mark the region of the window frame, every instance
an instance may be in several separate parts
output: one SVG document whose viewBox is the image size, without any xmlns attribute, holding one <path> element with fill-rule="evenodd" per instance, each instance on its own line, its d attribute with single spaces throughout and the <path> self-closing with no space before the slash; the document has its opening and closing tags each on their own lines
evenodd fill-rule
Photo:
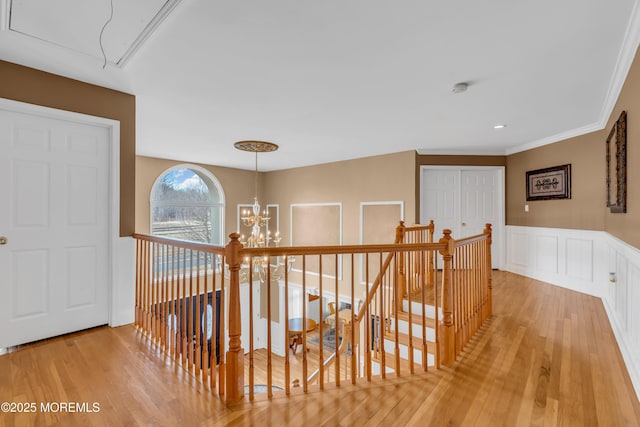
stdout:
<svg viewBox="0 0 640 427">
<path fill-rule="evenodd" d="M 182 163 L 166 169 L 157 176 L 151 187 L 149 194 L 149 234 L 153 235 L 153 218 L 154 208 L 159 207 L 185 207 L 185 204 L 178 201 L 154 201 L 153 198 L 154 191 L 161 182 L 164 177 L 173 170 L 182 169 L 187 169 L 191 170 L 198 175 L 203 175 L 210 179 L 218 193 L 219 197 L 219 201 L 214 203 L 196 202 L 190 203 L 187 207 L 203 207 L 218 208 L 220 213 L 220 242 L 204 242 L 216 246 L 224 246 L 225 240 L 225 217 L 226 199 L 224 191 L 220 182 L 212 172 L 202 167 L 192 164 Z"/>
</svg>

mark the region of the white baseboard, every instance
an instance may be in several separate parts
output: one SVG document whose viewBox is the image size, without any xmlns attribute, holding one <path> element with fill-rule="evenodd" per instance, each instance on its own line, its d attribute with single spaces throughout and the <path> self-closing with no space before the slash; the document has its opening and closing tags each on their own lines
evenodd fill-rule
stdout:
<svg viewBox="0 0 640 427">
<path fill-rule="evenodd" d="M 506 270 L 518 274 L 565 288 L 601 298 L 636 392 L 636 397 L 640 397 L 640 308 L 640 251 L 603 231 L 579 230 L 514 226 L 507 226 L 507 263 Z M 610 273 L 615 274 L 615 281 L 610 281 Z"/>
</svg>

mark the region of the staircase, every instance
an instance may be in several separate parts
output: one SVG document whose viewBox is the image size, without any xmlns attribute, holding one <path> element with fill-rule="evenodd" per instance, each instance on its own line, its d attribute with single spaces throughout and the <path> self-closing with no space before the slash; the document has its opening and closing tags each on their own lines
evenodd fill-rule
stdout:
<svg viewBox="0 0 640 427">
<path fill-rule="evenodd" d="M 374 349 L 372 359 L 372 374 L 381 376 L 383 365 L 385 374 L 395 374 L 399 375 L 423 371 L 436 367 L 437 360 L 436 329 L 436 317 L 434 304 L 423 303 L 415 298 L 404 297 L 399 311 L 390 315 L 387 319 L 384 329 L 383 346 Z M 378 342 L 379 333 L 377 333 L 375 342 Z"/>
</svg>

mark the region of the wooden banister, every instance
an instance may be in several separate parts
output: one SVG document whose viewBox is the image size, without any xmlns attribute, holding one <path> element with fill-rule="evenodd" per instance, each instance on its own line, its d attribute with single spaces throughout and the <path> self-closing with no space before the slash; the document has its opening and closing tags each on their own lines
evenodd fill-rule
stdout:
<svg viewBox="0 0 640 427">
<path fill-rule="evenodd" d="M 491 313 L 491 227 L 488 223 L 483 234 L 454 240 L 449 229 L 438 242 L 433 242 L 434 223 L 428 225 L 396 226 L 395 244 L 304 247 L 244 248 L 235 233 L 231 234 L 229 245 L 221 247 L 154 236 L 136 234 L 136 324 L 150 339 L 204 384 L 208 384 L 230 403 L 243 400 L 245 380 L 249 379 L 249 398 L 253 399 L 257 363 L 265 364 L 258 382 L 267 385 L 267 396 L 272 397 L 272 386 L 282 386 L 286 393 L 290 392 L 291 370 L 302 369 L 299 384 L 306 393 L 310 384 L 319 382 L 322 389 L 326 380 L 335 377 L 336 386 L 341 380 L 353 382 L 361 376 L 371 379 L 375 368 L 384 379 L 388 367 L 399 376 L 401 367 L 413 373 L 414 365 L 451 365 L 467 341 Z M 319 327 L 319 355 L 307 354 L 307 289 L 318 293 L 318 301 L 324 301 L 323 292 L 330 289 L 335 309 L 336 342 L 328 356 L 324 354 L 323 323 Z M 292 356 L 289 352 L 279 361 L 272 341 L 277 333 L 289 337 L 289 298 L 297 292 L 303 295 L 301 340 L 303 352 Z M 254 281 L 261 280 L 265 287 L 262 316 L 266 316 L 266 353 L 263 357 L 254 347 Z M 284 318 L 273 320 L 271 285 L 284 287 Z M 212 290 L 214 308 L 218 297 L 221 314 L 209 320 L 204 297 Z M 281 257 L 285 260 L 259 276 L 254 268 L 272 257 Z M 248 361 L 245 368 L 241 321 L 243 317 L 248 319 Z M 240 279 L 248 283 L 249 298 L 244 306 L 240 300 Z M 351 314 L 340 316 L 339 302 L 346 296 L 351 304 Z M 273 381 L 273 372 L 284 372 L 285 383 Z M 401 360 L 400 345 L 407 349 L 408 363 Z M 290 291 L 290 277 L 295 281 L 300 291 Z M 435 328 L 435 341 L 427 336 L 427 328 Z M 339 263 L 344 263 L 346 274 L 340 278 Z M 271 331 L 272 320 L 285 326 Z M 365 281 L 366 289 L 356 287 L 359 279 Z M 204 339 L 208 335 L 215 336 L 218 330 L 220 339 Z M 413 358 L 414 351 L 422 351 L 422 358 Z M 441 258 L 443 263 L 441 274 L 437 264 Z M 331 277 L 331 283 L 322 282 L 325 277 Z M 413 308 L 412 301 L 423 307 Z"/>
</svg>

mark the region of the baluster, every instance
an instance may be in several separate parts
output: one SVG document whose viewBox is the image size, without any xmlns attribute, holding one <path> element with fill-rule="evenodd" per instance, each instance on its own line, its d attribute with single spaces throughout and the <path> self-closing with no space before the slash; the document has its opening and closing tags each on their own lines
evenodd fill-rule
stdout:
<svg viewBox="0 0 640 427">
<path fill-rule="evenodd" d="M 382 379 L 386 378 L 386 358 L 384 343 L 386 331 L 387 318 L 387 313 L 384 309 L 385 300 L 384 296 L 385 294 L 385 290 L 388 286 L 387 277 L 388 277 L 386 272 L 381 276 L 380 289 L 380 295 L 379 300 L 380 310 L 379 333 L 380 362 L 380 372 Z M 379 258 L 380 265 L 382 265 L 383 259 L 381 251 Z"/>
<path fill-rule="evenodd" d="M 268 385 L 267 389 L 268 397 L 272 398 L 273 394 L 272 387 L 273 381 L 272 340 L 272 324 L 271 301 L 271 273 L 270 258 L 267 258 L 266 265 L 267 273 L 267 282 L 266 286 L 267 292 L 267 348 L 268 364 L 267 369 L 268 373 L 267 384 Z M 305 382 L 306 380 L 306 372 L 305 374 Z"/>
<path fill-rule="evenodd" d="M 181 312 L 182 316 L 180 332 L 181 336 L 181 358 L 183 366 L 186 367 L 187 359 L 188 332 L 187 313 L 187 299 L 188 297 L 186 288 L 187 278 L 187 267 L 186 263 L 187 259 L 187 249 L 182 249 L 181 261 L 182 263 L 182 308 Z"/>
<path fill-rule="evenodd" d="M 322 264 L 323 256 L 319 254 L 319 300 L 318 298 L 319 304 L 319 339 L 319 373 L 320 389 L 324 391 L 324 384 L 325 380 L 324 375 L 324 347 L 323 343 L 324 339 L 324 323 L 322 318 L 323 306 L 323 268 Z M 336 340 L 336 346 L 337 344 L 337 338 Z"/>
<path fill-rule="evenodd" d="M 365 314 L 364 318 L 365 322 L 365 343 L 364 347 L 365 361 L 365 365 L 367 381 L 371 381 L 372 376 L 371 345 L 370 338 L 371 316 L 369 304 L 369 253 L 365 253 Z M 379 272 L 381 272 L 382 266 L 380 263 Z"/>
<path fill-rule="evenodd" d="M 218 371 L 219 378 L 218 382 L 219 386 L 219 393 L 222 397 L 226 392 L 227 374 L 227 366 L 225 350 L 226 343 L 224 337 L 225 325 L 225 321 L 227 314 L 225 310 L 227 308 L 225 296 L 225 271 L 224 264 L 228 262 L 226 252 L 225 255 L 221 256 L 220 291 L 220 323 L 219 327 L 221 339 L 218 343 L 219 349 L 220 361 Z M 244 392 L 244 384 L 241 385 L 242 392 Z"/>
<path fill-rule="evenodd" d="M 414 366 L 413 368 L 414 360 L 413 333 L 413 322 L 412 313 L 413 315 L 412 306 L 412 296 L 411 292 L 408 296 L 408 302 L 407 300 L 408 308 L 408 334 L 409 338 L 408 347 L 408 357 L 410 368 L 410 373 L 413 374 L 414 372 Z M 412 265 L 411 260 L 413 253 L 409 251 L 407 256 L 409 265 L 408 266 L 410 270 Z M 410 277 L 414 276 L 413 275 L 413 271 L 410 271 Z"/>
<path fill-rule="evenodd" d="M 288 256 L 285 255 L 284 257 L 285 271 L 284 269 L 285 292 L 284 300 L 285 306 L 284 310 L 285 316 L 284 323 L 285 327 L 286 347 L 289 343 L 289 329 L 288 325 L 289 319 L 289 281 Z M 289 350 L 285 347 L 285 392 L 288 396 L 290 393 L 290 383 L 291 379 L 290 366 L 290 359 Z"/>
<path fill-rule="evenodd" d="M 218 259 L 221 256 L 217 254 L 212 254 L 212 310 L 211 349 L 209 357 L 210 357 L 210 385 L 211 391 L 215 393 L 216 389 L 217 372 L 218 360 L 217 356 L 218 342 L 218 313 L 217 288 L 216 283 Z"/>
<path fill-rule="evenodd" d="M 163 348 L 165 352 L 168 350 L 168 339 L 169 333 L 168 326 L 168 283 L 169 279 L 168 258 L 168 247 L 165 243 L 163 246 L 163 254 L 162 261 L 164 278 L 163 281 L 163 295 L 161 304 L 162 310 L 162 335 Z"/>
<path fill-rule="evenodd" d="M 426 263 L 427 251 L 420 251 L 420 258 L 422 266 L 421 269 L 423 276 L 426 279 L 422 281 L 421 290 L 421 313 L 422 353 L 422 363 L 423 371 L 428 371 L 428 350 L 426 334 L 426 306 L 426 289 L 427 283 L 426 276 Z M 434 300 L 434 306 L 437 313 L 437 304 Z"/>
<path fill-rule="evenodd" d="M 177 303 L 179 292 L 177 288 L 178 284 L 179 276 L 176 253 L 176 249 L 180 250 L 173 245 L 171 249 L 172 269 L 172 276 L 171 299 L 173 329 L 172 338 L 172 353 L 175 361 L 178 361 L 179 347 L 179 320 Z"/>
<path fill-rule="evenodd" d="M 251 257 L 249 263 L 249 330 L 250 341 L 249 344 L 249 399 L 254 400 L 255 373 L 254 368 L 254 340 L 253 336 L 254 330 L 254 318 L 253 295 L 253 278 L 254 264 L 253 257 Z"/>
<path fill-rule="evenodd" d="M 195 324 L 195 355 L 194 359 L 195 365 L 195 374 L 197 378 L 200 375 L 201 365 L 201 328 L 202 308 L 202 304 L 200 291 L 201 277 L 200 270 L 201 262 L 200 264 L 201 252 L 197 250 L 196 255 L 196 288 L 194 304 L 196 312 L 194 316 Z"/>
<path fill-rule="evenodd" d="M 194 319 L 195 315 L 194 310 L 193 285 L 193 250 L 189 249 L 189 278 L 188 305 L 187 315 L 188 319 L 187 324 L 187 354 L 188 372 L 192 373 L 194 365 L 193 354 L 193 349 L 194 345 L 193 341 L 194 335 Z"/>
<path fill-rule="evenodd" d="M 202 351 L 201 355 L 202 367 L 202 379 L 205 389 L 209 382 L 207 381 L 210 367 L 208 354 L 209 348 L 209 340 L 208 336 L 210 332 L 213 340 L 213 334 L 212 330 L 209 330 L 209 305 L 208 278 L 208 267 L 209 253 L 204 251 L 204 268 L 203 283 L 204 281 L 203 290 L 203 302 L 204 308 L 203 312 L 202 337 Z M 212 305 L 211 315 L 213 318 L 214 308 Z M 213 254 L 211 254 L 212 258 Z"/>
<path fill-rule="evenodd" d="M 400 311 L 399 303 L 400 303 L 398 296 L 402 293 L 397 289 L 403 285 L 402 279 L 403 275 L 399 272 L 403 267 L 403 257 L 397 252 L 394 253 L 395 261 L 395 265 L 393 282 L 394 292 L 393 312 L 394 324 L 394 360 L 395 364 L 394 367 L 396 376 L 400 376 L 400 359 L 399 336 L 399 323 L 398 314 Z"/>
<path fill-rule="evenodd" d="M 307 344 L 306 345 L 307 340 L 306 332 L 307 326 L 307 310 L 306 282 L 306 278 L 307 274 L 306 267 L 306 255 L 302 255 L 302 296 L 303 300 L 302 307 L 302 340 L 303 358 L 302 363 L 303 389 L 305 393 L 308 391 L 308 385 L 307 381 L 308 375 Z"/>
<path fill-rule="evenodd" d="M 340 338 L 340 334 L 343 333 L 342 340 L 346 340 L 347 338 L 344 330 L 341 330 L 340 326 L 339 311 L 339 301 L 338 294 L 339 296 L 338 279 L 338 254 L 335 254 L 335 270 L 334 274 L 335 282 L 335 319 L 336 337 L 335 360 L 335 377 L 336 385 L 340 387 L 340 356 L 339 347 L 341 347 Z"/>
</svg>

